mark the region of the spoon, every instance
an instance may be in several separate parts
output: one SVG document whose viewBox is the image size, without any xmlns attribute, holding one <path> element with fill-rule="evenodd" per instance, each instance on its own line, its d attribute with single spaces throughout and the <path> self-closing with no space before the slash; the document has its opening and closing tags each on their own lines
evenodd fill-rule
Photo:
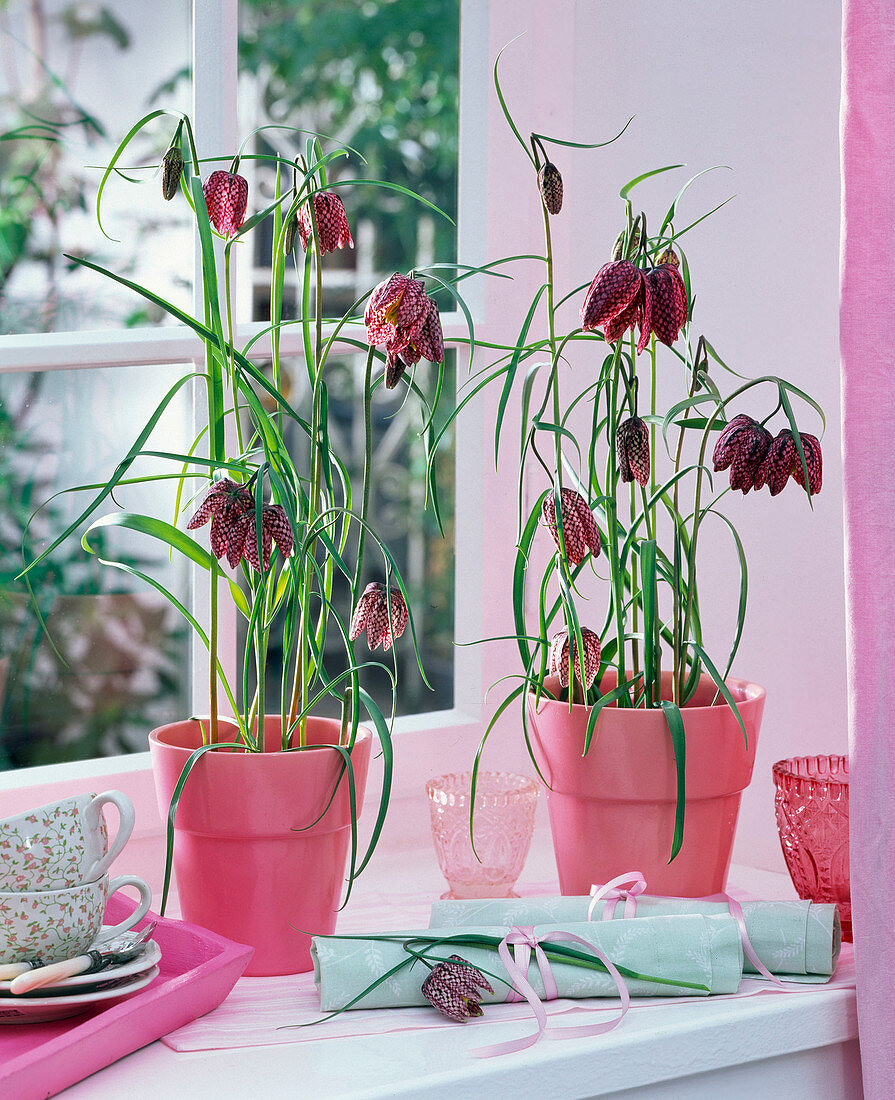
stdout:
<svg viewBox="0 0 895 1100">
<path fill-rule="evenodd" d="M 10 992 L 19 995 L 49 985 L 60 982 L 69 977 L 96 972 L 112 965 L 121 965 L 139 956 L 145 949 L 145 944 L 151 937 L 157 923 L 153 921 L 113 951 L 90 951 L 72 959 L 44 966 L 39 966 L 17 976 L 10 982 Z"/>
</svg>

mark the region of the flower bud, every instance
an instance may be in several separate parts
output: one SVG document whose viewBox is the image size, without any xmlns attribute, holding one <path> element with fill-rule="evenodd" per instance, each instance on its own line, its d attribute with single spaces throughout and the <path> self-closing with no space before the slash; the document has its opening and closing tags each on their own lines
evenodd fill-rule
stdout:
<svg viewBox="0 0 895 1100">
<path fill-rule="evenodd" d="M 180 180 L 184 165 L 184 159 L 180 147 L 173 145 L 167 150 L 162 163 L 162 191 L 164 199 L 170 201 L 178 191 Z"/>
<path fill-rule="evenodd" d="M 640 246 L 641 241 L 640 220 L 636 220 L 632 228 L 627 251 L 628 255 L 624 257 L 622 254 L 624 247 L 625 236 L 627 231 L 623 230 L 618 236 L 613 247 L 611 259 L 615 261 L 629 258 L 636 253 Z"/>
<path fill-rule="evenodd" d="M 561 175 L 557 167 L 551 162 L 547 161 L 540 169 L 538 173 L 538 184 L 541 196 L 545 207 L 550 214 L 555 215 L 561 211 L 563 196 L 563 183 Z"/>
<path fill-rule="evenodd" d="M 645 422 L 636 415 L 619 424 L 616 435 L 617 464 L 621 480 L 626 483 L 636 480 L 642 487 L 646 487 L 650 476 L 650 462 L 649 431 Z"/>
<path fill-rule="evenodd" d="M 665 264 L 671 264 L 674 268 L 678 268 L 680 263 L 679 258 L 670 245 L 659 256 L 655 262 L 656 267 Z"/>
<path fill-rule="evenodd" d="M 284 243 L 284 253 L 287 257 L 293 250 L 295 239 L 298 231 L 299 223 L 297 212 L 289 220 L 286 225 Z"/>
</svg>

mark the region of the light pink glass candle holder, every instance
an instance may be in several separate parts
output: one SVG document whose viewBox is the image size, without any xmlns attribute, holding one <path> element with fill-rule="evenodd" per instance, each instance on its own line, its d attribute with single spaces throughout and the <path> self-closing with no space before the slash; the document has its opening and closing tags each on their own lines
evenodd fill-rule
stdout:
<svg viewBox="0 0 895 1100">
<path fill-rule="evenodd" d="M 843 940 L 852 940 L 849 868 L 849 773 L 847 757 L 834 755 L 797 757 L 779 761 L 773 765 L 776 816 L 783 853 L 793 882 L 800 897 L 818 902 L 835 902 L 839 909 Z"/>
<path fill-rule="evenodd" d="M 475 854 L 472 847 L 469 828 L 471 773 L 449 774 L 431 779 L 427 785 L 432 833 L 439 865 L 450 887 L 443 898 L 463 898 L 516 897 L 513 887 L 520 874 L 530 847 L 539 792 L 539 786 L 530 778 L 505 772 L 480 772 L 477 778 L 474 828 Z"/>
</svg>

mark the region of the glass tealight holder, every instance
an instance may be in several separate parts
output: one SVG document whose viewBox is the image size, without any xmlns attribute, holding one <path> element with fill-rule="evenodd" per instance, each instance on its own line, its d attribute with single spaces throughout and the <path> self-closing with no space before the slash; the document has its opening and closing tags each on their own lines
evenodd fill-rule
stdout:
<svg viewBox="0 0 895 1100">
<path fill-rule="evenodd" d="M 539 787 L 533 779 L 505 772 L 480 772 L 477 778 L 474 823 L 475 853 L 470 838 L 470 806 L 471 772 L 459 774 L 447 774 L 430 779 L 427 786 L 432 834 L 439 865 L 450 887 L 442 897 L 455 899 L 517 897 L 513 888 L 521 872 L 530 847 L 539 792 Z"/>
<path fill-rule="evenodd" d="M 817 902 L 836 903 L 839 910 L 843 940 L 852 941 L 849 868 L 849 769 L 846 755 L 796 757 L 779 761 L 773 765 L 776 818 L 783 852 L 792 881 L 800 897 Z"/>
</svg>

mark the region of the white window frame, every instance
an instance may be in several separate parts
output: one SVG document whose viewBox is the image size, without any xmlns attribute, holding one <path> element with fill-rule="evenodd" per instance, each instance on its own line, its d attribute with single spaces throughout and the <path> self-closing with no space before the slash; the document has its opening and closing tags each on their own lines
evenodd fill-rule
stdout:
<svg viewBox="0 0 895 1100">
<path fill-rule="evenodd" d="M 512 525 L 496 531 L 484 510 L 484 482 L 494 475 L 484 402 L 474 401 L 456 426 L 455 638 L 463 642 L 509 633 L 509 624 L 495 608 L 507 604 L 514 549 L 515 513 L 511 507 Z M 464 263 L 483 263 L 488 245 L 489 208 L 486 178 L 492 167 L 488 136 L 494 125 L 490 83 L 490 60 L 494 12 L 513 18 L 510 0 L 461 0 L 459 223 L 458 253 Z M 513 652 L 506 643 L 492 647 L 468 645 L 454 649 L 454 705 L 451 710 L 404 716 L 396 721 L 396 769 L 392 797 L 412 800 L 429 774 L 447 770 L 469 770 L 483 723 L 483 688 L 508 670 L 496 651 Z M 0 336 L 0 373 L 68 370 L 177 362 L 203 362 L 199 340 L 178 327 L 153 329 Z M 202 155 L 237 146 L 237 0 L 203 0 L 193 5 L 193 119 Z M 138 803 L 152 803 L 149 752 L 14 770 L 0 774 L 1 814 L 86 787 L 114 786 L 127 790 Z M 489 323 L 495 312 L 492 290 L 481 277 L 465 283 L 465 294 L 481 339 L 499 339 Z M 443 316 L 446 342 L 467 336 L 466 321 L 459 312 Z M 280 339 L 282 354 L 301 353 L 300 334 L 287 328 Z M 513 462 L 503 473 L 502 494 L 507 501 L 515 499 Z M 206 686 L 200 660 L 194 660 L 193 695 L 198 700 Z M 245 342 L 262 324 L 238 324 L 236 338 Z M 464 379 L 465 349 L 458 349 L 458 375 Z M 198 590 L 193 599 L 200 616 L 202 596 Z M 235 639 L 235 611 L 230 628 Z"/>
</svg>

